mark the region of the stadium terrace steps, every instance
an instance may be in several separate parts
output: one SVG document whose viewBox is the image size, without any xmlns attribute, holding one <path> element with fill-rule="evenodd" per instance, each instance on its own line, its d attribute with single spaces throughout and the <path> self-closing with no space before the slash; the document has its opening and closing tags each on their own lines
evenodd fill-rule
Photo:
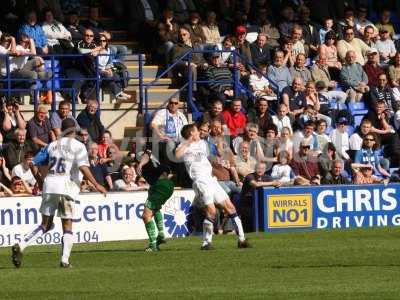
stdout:
<svg viewBox="0 0 400 300">
<path fill-rule="evenodd" d="M 155 85 L 154 85 L 151 87 L 155 89 L 160 88 L 167 88 L 172 84 L 172 80 L 169 78 L 160 78 Z M 139 85 L 139 79 L 130 79 L 129 82 L 130 85 L 137 86 Z M 153 81 L 155 79 L 153 78 L 143 78 L 143 83 L 146 84 L 147 84 Z"/>
<path fill-rule="evenodd" d="M 153 79 L 157 77 L 157 75 L 159 67 L 155 65 L 147 65 L 143 66 L 143 77 L 146 78 L 153 78 Z M 131 77 L 139 78 L 139 69 L 138 62 L 135 62 L 138 64 L 131 64 L 127 63 L 127 68 L 129 72 Z"/>
</svg>

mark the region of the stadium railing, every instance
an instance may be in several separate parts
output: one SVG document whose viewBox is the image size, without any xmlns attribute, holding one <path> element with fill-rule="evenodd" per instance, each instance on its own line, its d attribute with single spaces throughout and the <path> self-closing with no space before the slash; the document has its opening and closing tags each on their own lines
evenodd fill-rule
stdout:
<svg viewBox="0 0 400 300">
<path fill-rule="evenodd" d="M 66 87 L 68 82 L 83 81 L 90 81 L 94 82 L 95 94 L 95 98 L 98 102 L 100 107 L 102 100 L 100 96 L 101 86 L 102 82 L 115 79 L 106 78 L 101 76 L 99 68 L 99 57 L 104 56 L 110 56 L 110 54 L 100 54 L 96 56 L 94 61 L 95 65 L 93 77 L 64 76 L 66 69 L 61 68 L 60 61 L 77 60 L 88 56 L 85 54 L 70 54 L 36 55 L 21 55 L 17 57 L 42 57 L 45 61 L 47 67 L 46 71 L 51 72 L 51 76 L 47 79 L 37 79 L 34 88 L 21 88 L 12 86 L 16 83 L 22 83 L 30 80 L 26 78 L 18 78 L 12 77 L 11 68 L 11 59 L 15 56 L 8 55 L 0 55 L 0 59 L 5 61 L 6 75 L 0 77 L 0 93 L 9 97 L 17 93 L 32 93 L 32 100 L 35 110 L 39 103 L 38 96 L 41 91 L 46 91 L 51 90 L 52 94 L 52 99 L 56 99 L 56 92 L 70 92 L 72 101 L 72 110 L 74 117 L 76 113 L 76 105 L 78 102 L 78 97 L 79 91 L 73 87 Z M 139 110 L 142 110 L 141 106 L 144 102 L 143 98 L 143 68 L 145 59 L 143 54 L 138 54 L 136 58 L 130 58 L 130 61 L 138 62 L 138 76 L 133 76 L 129 73 L 127 80 L 136 79 L 138 83 L 130 83 L 129 86 L 139 86 Z M 56 110 L 57 101 L 52 101 L 51 106 L 52 111 Z M 45 87 L 39 82 L 47 82 Z M 75 69 L 79 71 L 76 67 Z"/>
</svg>

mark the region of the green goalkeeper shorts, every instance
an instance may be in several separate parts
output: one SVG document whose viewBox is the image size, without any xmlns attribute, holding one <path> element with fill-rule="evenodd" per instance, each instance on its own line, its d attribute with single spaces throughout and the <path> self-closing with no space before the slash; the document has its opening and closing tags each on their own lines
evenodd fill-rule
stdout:
<svg viewBox="0 0 400 300">
<path fill-rule="evenodd" d="M 151 185 L 149 190 L 148 193 L 148 197 L 144 206 L 152 210 L 160 210 L 163 204 L 172 196 L 174 189 L 174 185 L 172 181 L 168 179 L 165 178 L 157 180 L 153 185 Z"/>
</svg>

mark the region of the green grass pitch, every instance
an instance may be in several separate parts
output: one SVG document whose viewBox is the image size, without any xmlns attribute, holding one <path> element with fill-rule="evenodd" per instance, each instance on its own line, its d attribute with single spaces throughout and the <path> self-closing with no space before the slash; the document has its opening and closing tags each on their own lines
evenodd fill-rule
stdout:
<svg viewBox="0 0 400 300">
<path fill-rule="evenodd" d="M 266 234 L 262 233 L 249 235 L 253 245 L 252 249 L 237 249 L 235 236 L 214 236 L 215 251 L 199 251 L 200 239 L 196 237 L 171 240 L 157 253 L 144 253 L 143 250 L 146 245 L 145 241 L 119 242 L 75 245 L 71 260 L 73 269 L 62 269 L 58 268 L 59 246 L 32 247 L 27 249 L 21 269 L 16 269 L 11 265 L 8 248 L 0 248 L 0 299 L 181 299 L 386 299 L 400 299 L 400 228 L 387 228 L 283 233 Z"/>
</svg>

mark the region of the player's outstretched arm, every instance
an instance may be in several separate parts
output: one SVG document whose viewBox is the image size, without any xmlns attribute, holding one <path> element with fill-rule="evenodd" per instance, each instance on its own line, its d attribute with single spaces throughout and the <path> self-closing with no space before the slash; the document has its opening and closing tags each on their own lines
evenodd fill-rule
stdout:
<svg viewBox="0 0 400 300">
<path fill-rule="evenodd" d="M 92 174 L 88 166 L 80 166 L 79 168 L 80 170 L 87 179 L 92 183 L 96 190 L 106 196 L 107 192 L 107 191 L 103 186 L 98 183 Z"/>
<path fill-rule="evenodd" d="M 189 139 L 184 142 L 183 142 L 180 144 L 178 146 L 175 151 L 175 155 L 177 159 L 178 159 L 182 158 L 185 153 L 185 152 L 190 145 L 193 141 L 190 137 Z"/>
</svg>

